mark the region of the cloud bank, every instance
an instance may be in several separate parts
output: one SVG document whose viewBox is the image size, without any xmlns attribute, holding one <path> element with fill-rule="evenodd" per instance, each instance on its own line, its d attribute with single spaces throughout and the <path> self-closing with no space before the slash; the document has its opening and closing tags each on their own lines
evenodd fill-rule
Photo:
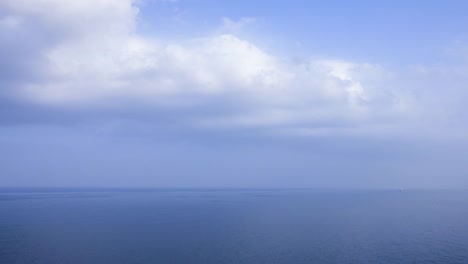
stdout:
<svg viewBox="0 0 468 264">
<path fill-rule="evenodd" d="M 92 0 L 72 1 L 46 0 L 31 1 L 23 0 L 8 0 L 0 2 L 0 53 L 4 60 L 1 66 L 0 77 L 2 84 L 1 96 L 6 99 L 34 105 L 67 109 L 120 109 L 132 105 L 164 110 L 166 114 L 175 111 L 185 111 L 184 122 L 208 128 L 253 127 L 281 133 L 304 135 L 343 133 L 380 133 L 404 129 L 401 125 L 413 122 L 431 105 L 424 102 L 424 95 L 412 85 L 425 85 L 418 82 L 404 83 L 417 75 L 402 77 L 380 65 L 336 59 L 290 59 L 264 50 L 249 41 L 233 34 L 256 19 L 244 18 L 237 21 L 223 17 L 224 33 L 176 42 L 138 33 L 138 0 Z M 432 75 L 431 70 L 419 71 L 425 78 Z"/>
</svg>

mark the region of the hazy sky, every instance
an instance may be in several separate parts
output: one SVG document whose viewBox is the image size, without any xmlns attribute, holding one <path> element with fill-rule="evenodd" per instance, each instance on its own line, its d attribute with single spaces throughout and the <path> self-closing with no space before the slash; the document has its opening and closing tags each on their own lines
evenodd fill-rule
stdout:
<svg viewBox="0 0 468 264">
<path fill-rule="evenodd" d="M 406 188 L 468 188 L 468 10 L 468 1 L 298 1 L 127 0 L 1 0 L 0 5 L 0 186 L 221 187 Z"/>
</svg>

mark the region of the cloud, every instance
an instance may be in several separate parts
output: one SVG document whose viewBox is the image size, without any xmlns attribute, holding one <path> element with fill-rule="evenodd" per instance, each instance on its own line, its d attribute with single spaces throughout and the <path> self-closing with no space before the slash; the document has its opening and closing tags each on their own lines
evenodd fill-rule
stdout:
<svg viewBox="0 0 468 264">
<path fill-rule="evenodd" d="M 222 19 L 222 25 L 221 29 L 226 32 L 235 33 L 239 31 L 244 27 L 256 21 L 256 18 L 250 17 L 243 17 L 236 21 L 231 19 L 232 18 L 224 17 Z"/>
<path fill-rule="evenodd" d="M 10 72 L 1 77 L 3 82 L 9 81 L 3 96 L 39 105 L 69 108 L 119 108 L 131 104 L 174 111 L 184 109 L 189 113 L 194 109 L 206 108 L 211 111 L 197 111 L 197 115 L 186 114 L 184 118 L 195 125 L 213 128 L 226 127 L 257 127 L 282 131 L 298 131 L 302 134 L 316 134 L 316 130 L 328 133 L 335 131 L 381 131 L 377 127 L 384 127 L 411 118 L 418 113 L 417 93 L 407 89 L 405 85 L 397 86 L 394 74 L 380 65 L 335 59 L 308 59 L 292 60 L 266 52 L 251 42 L 233 35 L 236 31 L 255 20 L 251 18 L 242 18 L 238 22 L 224 17 L 223 26 L 231 33 L 208 36 L 176 42 L 143 35 L 136 30 L 139 9 L 136 2 L 131 0 L 87 0 L 79 1 L 39 0 L 34 2 L 23 0 L 9 0 L 0 2 L 0 17 L 1 55 L 6 58 L 2 70 L 9 64 Z"/>
<path fill-rule="evenodd" d="M 12 16 L 7 16 L 1 19 L 0 20 L 0 27 L 7 28 L 5 29 L 10 29 L 12 30 L 20 26 L 21 22 L 19 18 Z"/>
</svg>

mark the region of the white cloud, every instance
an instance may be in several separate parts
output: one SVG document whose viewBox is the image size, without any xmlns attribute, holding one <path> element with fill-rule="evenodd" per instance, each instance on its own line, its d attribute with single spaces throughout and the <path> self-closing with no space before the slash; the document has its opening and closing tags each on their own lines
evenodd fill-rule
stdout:
<svg viewBox="0 0 468 264">
<path fill-rule="evenodd" d="M 0 6 L 12 15 L 1 20 L 3 25 L 14 25 L 12 18 L 18 18 L 27 27 L 33 20 L 39 23 L 44 31 L 52 31 L 56 39 L 54 43 L 41 51 L 44 59 L 40 72 L 43 77 L 22 84 L 19 93 L 29 100 L 46 104 L 63 105 L 102 105 L 129 99 L 152 105 L 166 105 L 170 102 L 178 102 L 177 98 L 184 98 L 184 104 L 191 101 L 210 102 L 218 97 L 228 98 L 231 103 L 238 105 L 237 110 L 216 118 L 212 116 L 197 117 L 196 123 L 211 126 L 279 126 L 300 125 L 304 127 L 317 123 L 338 122 L 362 124 L 376 119 L 383 120 L 406 113 L 413 105 L 411 94 L 403 93 L 387 84 L 389 75 L 381 66 L 340 60 L 304 60 L 298 64 L 268 53 L 252 43 L 230 34 L 224 34 L 174 43 L 141 35 L 135 30 L 138 9 L 132 0 L 94 0 L 78 1 L 38 0 L 33 2 L 24 0 L 6 0 Z M 254 21 L 248 17 L 235 22 L 225 17 L 223 26 L 233 31 Z"/>
<path fill-rule="evenodd" d="M 67 34 L 81 38 L 85 38 L 91 35 L 103 34 L 107 35 L 112 34 L 127 34 L 132 32 L 135 26 L 138 9 L 133 4 L 135 0 L 89 0 L 71 1 L 49 0 L 4 0 L 0 3 L 0 7 L 21 17 L 33 18 L 47 26 L 58 30 L 62 30 L 61 34 Z"/>
<path fill-rule="evenodd" d="M 239 31 L 244 27 L 256 21 L 256 18 L 250 17 L 243 17 L 236 21 L 231 19 L 232 18 L 224 17 L 222 19 L 222 30 L 231 33 L 235 33 Z"/>
</svg>

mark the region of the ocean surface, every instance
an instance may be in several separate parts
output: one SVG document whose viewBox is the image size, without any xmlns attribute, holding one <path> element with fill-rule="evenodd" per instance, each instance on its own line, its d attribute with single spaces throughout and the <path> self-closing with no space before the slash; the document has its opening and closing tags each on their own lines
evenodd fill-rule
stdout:
<svg viewBox="0 0 468 264">
<path fill-rule="evenodd" d="M 78 190 L 39 189 L 21 190 L 5 189 L 0 192 L 0 263 L 75 264 L 94 263 L 98 264 L 143 263 L 175 264 L 180 263 L 224 264 L 259 263 L 271 264 L 280 263 L 296 264 L 301 263 L 468 263 L 468 191 L 409 191 L 387 190 L 378 191 L 290 190 L 172 189 L 148 190 Z"/>
</svg>

